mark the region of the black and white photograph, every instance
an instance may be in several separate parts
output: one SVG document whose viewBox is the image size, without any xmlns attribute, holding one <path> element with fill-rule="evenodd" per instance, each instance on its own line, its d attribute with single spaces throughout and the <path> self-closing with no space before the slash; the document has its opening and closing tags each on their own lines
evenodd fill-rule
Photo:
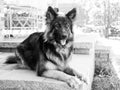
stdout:
<svg viewBox="0 0 120 90">
<path fill-rule="evenodd" d="M 120 28 L 120 0 L 0 0 L 0 90 L 120 90 Z"/>
</svg>

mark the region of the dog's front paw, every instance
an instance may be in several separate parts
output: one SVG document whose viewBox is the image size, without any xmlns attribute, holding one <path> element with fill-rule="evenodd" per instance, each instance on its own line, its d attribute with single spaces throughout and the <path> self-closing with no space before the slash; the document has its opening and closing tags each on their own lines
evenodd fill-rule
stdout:
<svg viewBox="0 0 120 90">
<path fill-rule="evenodd" d="M 87 78 L 83 77 L 81 79 L 84 83 L 88 84 Z"/>
<path fill-rule="evenodd" d="M 80 80 L 81 81 L 82 81 L 87 84 L 88 84 L 87 78 L 86 78 L 82 75 L 77 75 L 77 76 Z"/>
<path fill-rule="evenodd" d="M 73 76 L 71 77 L 67 80 L 68 85 L 73 88 L 77 89 L 81 87 L 80 86 L 84 83 L 81 81 L 76 77 Z"/>
</svg>

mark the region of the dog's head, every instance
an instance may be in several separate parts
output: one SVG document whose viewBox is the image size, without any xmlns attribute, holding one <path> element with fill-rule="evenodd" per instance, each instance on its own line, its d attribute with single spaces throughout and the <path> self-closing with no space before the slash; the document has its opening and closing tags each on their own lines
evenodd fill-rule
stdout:
<svg viewBox="0 0 120 90">
<path fill-rule="evenodd" d="M 55 11 L 52 7 L 48 7 L 48 9 L 46 13 L 46 20 L 47 30 L 45 31 L 45 35 L 44 35 L 46 40 L 49 41 L 53 42 L 53 41 L 57 43 L 58 44 L 59 44 L 63 46 L 67 44 L 68 42 L 73 40 L 73 32 L 72 28 L 73 26 L 73 22 L 76 16 L 76 9 L 74 8 L 66 14 L 63 16 L 64 15 L 59 15 L 59 13 Z"/>
</svg>

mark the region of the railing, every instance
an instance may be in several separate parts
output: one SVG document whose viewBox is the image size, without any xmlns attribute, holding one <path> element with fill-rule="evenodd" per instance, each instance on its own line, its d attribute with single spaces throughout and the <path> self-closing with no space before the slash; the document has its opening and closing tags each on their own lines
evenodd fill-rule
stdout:
<svg viewBox="0 0 120 90">
<path fill-rule="evenodd" d="M 9 37 L 9 36 L 13 36 L 17 34 L 22 36 L 23 35 L 32 33 L 37 31 L 41 31 L 43 27 L 44 19 L 44 18 L 41 13 L 41 10 L 37 9 L 38 8 L 24 7 L 16 6 L 12 5 L 14 6 L 10 6 L 5 9 L 7 9 L 5 13 L 4 14 L 4 28 L 2 32 L 4 36 L 5 35 Z"/>
</svg>

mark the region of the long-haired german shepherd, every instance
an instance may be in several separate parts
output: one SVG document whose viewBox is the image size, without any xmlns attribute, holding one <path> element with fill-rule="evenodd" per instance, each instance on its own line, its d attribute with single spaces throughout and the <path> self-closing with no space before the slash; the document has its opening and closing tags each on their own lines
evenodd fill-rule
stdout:
<svg viewBox="0 0 120 90">
<path fill-rule="evenodd" d="M 66 14 L 63 16 L 64 15 L 59 15 L 53 8 L 49 6 L 47 11 L 46 14 L 46 25 L 47 27 L 45 32 L 39 32 L 31 34 L 30 36 L 17 46 L 16 56 L 17 60 L 17 62 L 29 67 L 31 69 L 36 71 L 38 76 L 42 76 L 46 77 L 60 80 L 66 82 L 72 87 L 77 88 L 81 83 L 81 81 L 86 81 L 84 80 L 83 80 L 81 75 L 72 69 L 68 65 L 71 54 L 73 47 L 73 36 L 74 38 L 73 29 L 73 22 L 76 16 L 76 9 L 74 8 Z M 9 58 L 7 62 L 6 60 L 6 63 L 10 63 L 11 62 Z"/>
</svg>

